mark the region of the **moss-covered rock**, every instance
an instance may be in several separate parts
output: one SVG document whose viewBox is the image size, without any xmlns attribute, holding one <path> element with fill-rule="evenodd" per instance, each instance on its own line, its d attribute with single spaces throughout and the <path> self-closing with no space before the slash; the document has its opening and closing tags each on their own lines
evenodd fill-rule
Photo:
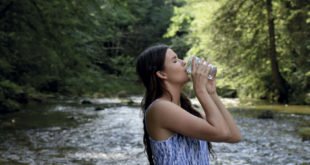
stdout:
<svg viewBox="0 0 310 165">
<path fill-rule="evenodd" d="M 274 112 L 273 112 L 269 110 L 265 110 L 261 112 L 260 112 L 257 117 L 260 119 L 273 119 L 274 117 Z"/>
<path fill-rule="evenodd" d="M 118 92 L 117 95 L 119 98 L 127 98 L 129 96 L 127 91 L 123 90 L 122 90 Z"/>
<path fill-rule="evenodd" d="M 310 127 L 302 127 L 298 129 L 298 130 L 299 137 L 300 135 L 303 141 L 308 140 L 310 140 Z"/>
</svg>

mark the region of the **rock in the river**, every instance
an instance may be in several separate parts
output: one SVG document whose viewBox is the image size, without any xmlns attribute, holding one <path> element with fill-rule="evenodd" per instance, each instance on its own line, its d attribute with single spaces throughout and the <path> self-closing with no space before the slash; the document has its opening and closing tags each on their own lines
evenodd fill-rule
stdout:
<svg viewBox="0 0 310 165">
<path fill-rule="evenodd" d="M 99 107 L 95 107 L 95 111 L 105 110 L 103 109 L 105 108 Z"/>
<path fill-rule="evenodd" d="M 117 96 L 120 98 L 124 98 L 128 97 L 128 93 L 125 91 L 123 90 L 119 92 L 118 91 Z"/>
<path fill-rule="evenodd" d="M 258 116 L 259 119 L 273 119 L 274 117 L 274 113 L 272 111 L 268 110 L 264 111 L 262 111 Z"/>
<path fill-rule="evenodd" d="M 134 105 L 134 101 L 131 99 L 130 98 L 127 102 L 127 105 L 130 106 Z"/>
<path fill-rule="evenodd" d="M 82 99 L 81 104 L 91 104 L 93 103 L 89 100 L 83 100 Z"/>
<path fill-rule="evenodd" d="M 77 120 L 77 117 L 73 116 L 69 116 L 65 118 L 68 118 L 66 119 L 73 120 Z"/>
</svg>

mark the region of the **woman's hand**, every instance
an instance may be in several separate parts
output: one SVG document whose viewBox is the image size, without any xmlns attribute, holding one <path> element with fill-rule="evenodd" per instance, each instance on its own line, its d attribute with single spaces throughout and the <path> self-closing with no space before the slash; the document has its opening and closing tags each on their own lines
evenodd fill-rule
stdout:
<svg viewBox="0 0 310 165">
<path fill-rule="evenodd" d="M 209 79 L 206 84 L 206 87 L 209 94 L 212 95 L 217 94 L 216 89 L 216 75 L 214 75 L 214 76 L 211 81 L 210 79 Z"/>
<path fill-rule="evenodd" d="M 192 73 L 191 75 L 193 83 L 193 86 L 196 93 L 197 95 L 197 92 L 207 92 L 207 88 L 205 84 L 208 84 L 208 75 L 210 71 L 210 67 L 207 66 L 207 62 L 206 62 L 203 60 L 198 63 L 195 59 L 194 57 L 192 60 Z"/>
</svg>

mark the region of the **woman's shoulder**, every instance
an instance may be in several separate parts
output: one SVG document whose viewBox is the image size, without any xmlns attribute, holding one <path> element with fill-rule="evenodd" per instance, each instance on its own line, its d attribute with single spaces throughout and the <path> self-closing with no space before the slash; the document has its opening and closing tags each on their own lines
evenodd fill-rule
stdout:
<svg viewBox="0 0 310 165">
<path fill-rule="evenodd" d="M 177 105 L 173 103 L 170 101 L 162 99 L 157 99 L 155 100 L 150 104 L 146 110 L 146 114 L 152 114 L 152 116 L 163 115 L 166 113 L 169 113 L 169 111 L 175 109 Z"/>
<path fill-rule="evenodd" d="M 170 101 L 162 99 L 159 99 L 161 98 L 155 100 L 148 106 L 147 111 L 151 111 L 154 110 L 152 111 L 159 109 L 169 109 L 171 107 L 176 106 L 178 105 L 176 105 Z"/>
</svg>

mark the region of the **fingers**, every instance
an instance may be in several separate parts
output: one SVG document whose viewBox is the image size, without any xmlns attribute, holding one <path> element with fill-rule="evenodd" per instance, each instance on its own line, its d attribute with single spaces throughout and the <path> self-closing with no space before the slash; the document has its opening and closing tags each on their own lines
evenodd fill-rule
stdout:
<svg viewBox="0 0 310 165">
<path fill-rule="evenodd" d="M 206 75 L 210 75 L 209 74 L 211 70 L 211 66 L 210 68 L 208 63 L 206 66 L 206 73 L 205 71 Z"/>
<path fill-rule="evenodd" d="M 196 63 L 197 73 L 202 73 L 202 65 L 201 61 L 198 61 L 197 59 Z"/>
<path fill-rule="evenodd" d="M 210 71 L 210 67 L 208 67 L 209 64 L 210 63 L 204 60 L 202 60 L 202 64 L 203 72 L 204 75 L 208 75 Z"/>
<path fill-rule="evenodd" d="M 196 72 L 196 61 L 194 56 L 191 60 L 192 64 L 191 66 L 192 68 L 191 67 L 192 73 L 194 73 Z"/>
<path fill-rule="evenodd" d="M 209 73 L 211 69 L 209 65 L 210 63 L 201 58 L 200 60 L 197 60 L 196 57 L 193 57 L 191 63 L 192 61 L 192 73 L 197 74 L 199 74 L 207 76 Z"/>
<path fill-rule="evenodd" d="M 201 73 L 201 68 L 202 70 L 201 65 L 201 60 L 199 60 L 195 57 L 193 57 L 192 60 L 192 72 L 195 73 Z"/>
</svg>

